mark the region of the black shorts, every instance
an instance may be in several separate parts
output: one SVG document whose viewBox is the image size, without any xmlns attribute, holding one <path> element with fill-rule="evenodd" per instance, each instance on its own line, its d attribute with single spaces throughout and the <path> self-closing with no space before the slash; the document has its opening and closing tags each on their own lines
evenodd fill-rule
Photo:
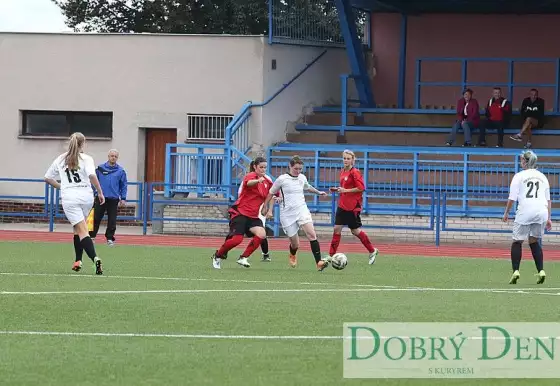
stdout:
<svg viewBox="0 0 560 386">
<path fill-rule="evenodd" d="M 335 221 L 335 225 L 339 225 L 348 226 L 348 228 L 352 230 L 357 229 L 362 227 L 362 224 L 360 216 L 360 212 L 347 211 L 342 209 L 338 207 L 336 212 Z"/>
<path fill-rule="evenodd" d="M 248 237 L 252 237 L 254 236 L 250 231 L 251 228 L 256 227 L 263 227 L 262 221 L 258 218 L 253 219 L 239 214 L 230 220 L 229 224 L 230 230 L 228 236 L 241 235 L 245 235 Z"/>
</svg>

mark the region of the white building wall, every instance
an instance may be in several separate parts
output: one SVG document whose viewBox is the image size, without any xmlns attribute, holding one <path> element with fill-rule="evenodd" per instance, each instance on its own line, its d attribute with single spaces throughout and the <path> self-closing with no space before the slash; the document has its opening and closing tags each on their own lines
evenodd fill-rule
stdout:
<svg viewBox="0 0 560 386">
<path fill-rule="evenodd" d="M 129 181 L 143 181 L 145 165 L 145 128 L 177 128 L 179 144 L 186 140 L 187 114 L 236 114 L 247 101 L 260 103 L 273 94 L 323 51 L 319 48 L 278 45 L 269 45 L 264 36 L 177 35 L 137 34 L 72 34 L 0 33 L 0 131 L 2 138 L 0 149 L 4 161 L 0 166 L 0 177 L 25 178 L 41 178 L 52 160 L 65 150 L 65 138 L 21 137 L 21 110 L 86 111 L 113 111 L 113 136 L 111 140 L 89 139 L 86 150 L 99 163 L 105 162 L 108 149 L 120 149 L 120 163 L 127 169 Z M 284 140 L 287 122 L 297 120 L 302 114 L 303 107 L 310 104 L 317 105 L 340 98 L 339 74 L 347 71 L 346 55 L 342 49 L 330 49 L 328 53 L 266 107 L 253 109 L 250 123 L 251 141 L 259 149 Z M 32 185 L 0 182 L 0 195 L 16 194 L 43 195 L 43 186 L 39 183 Z M 22 160 L 25 166 L 13 167 L 8 160 Z M 271 59 L 276 59 L 277 69 L 271 70 Z"/>
<path fill-rule="evenodd" d="M 333 48 L 328 50 L 318 61 L 272 101 L 262 109 L 262 136 L 260 140 L 263 146 L 267 147 L 275 143 L 285 141 L 286 137 L 286 132 L 290 122 L 296 122 L 304 116 L 303 108 L 313 106 L 318 106 L 331 102 L 340 103 L 341 87 L 340 74 L 349 72 L 346 50 Z M 324 51 L 324 49 L 311 47 L 282 45 L 267 45 L 264 57 L 263 80 L 265 100 L 271 96 Z M 272 70 L 272 59 L 276 60 L 276 70 Z"/>
<path fill-rule="evenodd" d="M 52 34 L 0 33 L 0 130 L 2 137 L 0 147 L 4 161 L 24 157 L 25 167 L 9 167 L 5 162 L 0 169 L 0 177 L 41 178 L 52 160 L 65 149 L 65 139 L 21 138 L 20 110 L 97 111 L 113 111 L 113 140 L 90 140 L 86 149 L 98 163 L 105 161 L 109 148 L 118 148 L 121 154 L 119 162 L 126 168 L 131 182 L 143 179 L 144 149 L 141 127 L 178 128 L 178 143 L 186 139 L 186 113 L 235 114 L 246 99 L 261 100 L 263 91 L 262 77 L 263 37 L 227 36 L 204 36 L 129 34 Z M 26 185 L 0 183 L 0 195 L 13 194 Z M 34 188 L 25 188 L 26 194 L 42 194 L 42 187 L 38 185 Z"/>
</svg>

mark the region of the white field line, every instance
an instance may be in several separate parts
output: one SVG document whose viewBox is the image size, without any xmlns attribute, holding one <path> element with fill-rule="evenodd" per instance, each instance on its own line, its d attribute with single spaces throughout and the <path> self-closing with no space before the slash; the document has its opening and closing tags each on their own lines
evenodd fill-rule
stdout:
<svg viewBox="0 0 560 386">
<path fill-rule="evenodd" d="M 356 284 L 317 282 L 302 282 L 280 281 L 226 279 L 198 278 L 176 277 L 123 276 L 104 276 L 70 274 L 26 273 L 0 272 L 0 276 L 19 276 L 42 277 L 59 277 L 76 279 L 93 279 L 97 280 L 114 279 L 151 280 L 197 282 L 234 283 L 259 284 L 305 285 L 316 286 L 333 286 L 355 288 L 363 288 L 367 291 L 433 291 L 456 292 L 493 292 L 516 293 L 523 293 L 526 291 L 560 291 L 560 287 L 535 287 L 487 288 L 445 288 L 423 287 L 414 286 L 408 287 L 403 287 L 384 285 Z M 250 292 L 265 291 L 282 292 L 282 290 L 256 290 L 252 289 L 242 290 L 231 290 L 213 290 L 224 292 Z M 200 292 L 212 292 L 212 290 L 200 290 Z M 350 292 L 350 289 L 342 289 L 343 292 Z M 558 295 L 545 292 L 541 294 L 554 295 Z M 334 291 L 334 289 L 330 288 L 323 291 Z M 91 293 L 91 291 L 84 291 L 84 293 Z M 191 292 L 195 290 L 185 290 Z M 290 288 L 289 291 L 295 291 Z M 81 293 L 79 292 L 70 292 L 73 293 Z"/>
<path fill-rule="evenodd" d="M 413 287 L 409 288 L 346 288 L 297 289 L 204 289 L 150 290 L 84 290 L 62 291 L 0 291 L 0 295 L 27 295 L 34 296 L 57 295 L 126 295 L 133 294 L 137 295 L 154 294 L 193 294 L 216 293 L 308 293 L 331 292 L 345 292 L 349 293 L 364 292 L 478 292 L 491 293 L 514 294 L 529 294 L 559 296 L 560 292 L 541 292 L 518 290 L 469 289 L 439 288 L 424 288 Z"/>
<path fill-rule="evenodd" d="M 0 330 L 0 335 L 55 336 L 90 337 L 118 337 L 141 338 L 164 338 L 187 339 L 218 339 L 241 340 L 346 340 L 350 340 L 351 336 L 326 335 L 322 336 L 306 335 L 231 335 L 209 334 L 182 334 L 160 333 L 115 333 L 93 332 L 78 332 L 56 331 L 4 331 Z M 481 340 L 483 337 L 475 336 L 473 337 L 465 336 L 460 339 L 473 340 Z M 413 337 L 407 336 L 400 336 L 401 339 L 406 340 L 413 338 L 424 338 L 428 339 L 431 337 L 425 337 L 417 336 Z M 373 336 L 359 336 L 355 339 L 362 340 L 373 340 Z M 560 337 L 530 337 L 534 339 L 546 340 L 551 338 L 560 339 Z M 505 340 L 504 337 L 487 337 L 488 340 Z M 380 340 L 393 338 L 393 336 L 380 336 Z"/>
<path fill-rule="evenodd" d="M 224 279 L 200 278 L 174 277 L 159 277 L 137 276 L 117 276 L 105 275 L 101 276 L 73 274 L 52 274 L 0 272 L 0 276 L 22 276 L 57 277 L 100 280 L 109 279 L 122 279 L 145 280 L 179 281 L 191 281 L 225 283 L 267 284 L 282 284 L 303 285 L 326 286 L 334 285 L 351 287 L 378 288 L 398 288 L 395 286 L 380 285 L 358 284 L 330 283 L 322 282 L 302 282 L 280 281 L 256 280 Z"/>
</svg>

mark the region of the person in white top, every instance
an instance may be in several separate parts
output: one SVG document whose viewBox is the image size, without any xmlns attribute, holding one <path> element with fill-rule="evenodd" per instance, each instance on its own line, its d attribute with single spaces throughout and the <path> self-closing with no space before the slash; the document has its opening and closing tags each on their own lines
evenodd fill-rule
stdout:
<svg viewBox="0 0 560 386">
<path fill-rule="evenodd" d="M 522 153 L 520 161 L 523 170 L 515 174 L 511 182 L 509 195 L 502 221 L 507 222 L 512 205 L 516 202 L 518 203 L 513 228 L 513 242 L 511 248 L 511 257 L 513 273 L 509 284 L 516 284 L 520 276 L 520 264 L 522 257 L 522 243 L 528 238 L 529 244 L 538 273 L 537 284 L 542 284 L 545 280 L 546 275 L 543 266 L 543 254 L 541 242 L 545 229 L 549 230 L 552 228 L 551 213 L 550 184 L 546 176 L 536 169 L 537 156 L 533 151 L 527 150 Z"/>
<path fill-rule="evenodd" d="M 328 260 L 321 257 L 320 246 L 314 229 L 312 217 L 306 203 L 304 191 L 308 191 L 325 197 L 327 193 L 318 190 L 310 185 L 306 177 L 302 174 L 303 166 L 303 162 L 300 157 L 296 155 L 290 161 L 289 173 L 280 175 L 273 184 L 265 201 L 261 210 L 261 215 L 265 215 L 269 210 L 269 204 L 277 193 L 280 192 L 282 200 L 280 207 L 280 221 L 284 231 L 290 240 L 290 251 L 289 260 L 292 267 L 297 266 L 297 260 L 296 253 L 299 247 L 299 240 L 298 233 L 300 228 L 303 229 L 310 243 L 311 247 L 316 263 L 317 268 L 320 272 L 328 266 Z"/>
<path fill-rule="evenodd" d="M 95 166 L 93 158 L 83 152 L 86 139 L 82 133 L 76 132 L 70 136 L 67 152 L 60 155 L 55 159 L 47 171 L 44 177 L 45 182 L 60 190 L 61 201 L 63 210 L 74 231 L 74 245 L 76 257 L 72 270 L 80 271 L 82 267 L 82 256 L 84 250 L 94 263 L 97 275 L 103 275 L 101 259 L 97 256 L 93 242 L 89 235 L 86 219 L 94 204 L 94 195 L 91 185 L 93 184 L 97 191 L 101 205 L 105 200 L 100 184 L 96 175 Z"/>
<path fill-rule="evenodd" d="M 263 262 L 270 262 L 271 260 L 269 252 L 268 238 L 266 238 L 261 241 L 262 259 Z M 264 228 L 266 229 L 265 224 L 266 226 L 266 218 L 272 216 L 272 207 L 266 216 L 261 214 L 260 213 L 260 209 L 261 211 L 264 204 L 260 206 L 259 214 L 259 218 L 262 222 Z M 263 177 L 269 180 L 270 184 L 273 184 L 273 178 L 266 173 Z M 243 184 L 240 184 L 238 191 L 238 196 L 240 196 L 243 189 Z M 249 170 L 253 170 L 254 162 L 252 160 Z M 228 235 L 226 239 L 230 236 Z"/>
</svg>

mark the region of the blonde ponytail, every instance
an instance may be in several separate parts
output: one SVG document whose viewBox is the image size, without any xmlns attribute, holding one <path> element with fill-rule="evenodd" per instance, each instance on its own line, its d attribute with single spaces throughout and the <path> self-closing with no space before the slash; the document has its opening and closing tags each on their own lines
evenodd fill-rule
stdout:
<svg viewBox="0 0 560 386">
<path fill-rule="evenodd" d="M 71 135 L 69 139 L 68 149 L 65 158 L 65 163 L 67 167 L 71 170 L 77 170 L 79 166 L 79 157 L 85 142 L 85 137 L 81 132 L 76 132 Z"/>
</svg>

